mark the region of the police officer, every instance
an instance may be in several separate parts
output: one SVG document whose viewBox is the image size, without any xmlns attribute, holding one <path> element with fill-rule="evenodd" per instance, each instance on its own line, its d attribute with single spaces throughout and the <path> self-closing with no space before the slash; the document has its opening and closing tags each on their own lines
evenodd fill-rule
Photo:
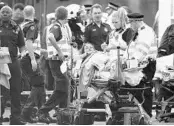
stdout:
<svg viewBox="0 0 174 126">
<path fill-rule="evenodd" d="M 39 60 L 40 56 L 39 54 L 34 52 L 35 51 L 33 44 L 36 39 L 37 39 L 38 35 L 38 28 L 34 21 L 35 9 L 30 5 L 29 5 L 24 8 L 24 14 L 25 20 L 21 25 L 21 26 L 23 30 L 26 41 L 27 52 L 26 56 L 22 57 L 21 61 L 21 65 L 22 71 L 27 77 L 29 81 L 31 87 L 31 91 L 26 103 L 23 108 L 22 113 L 21 113 L 24 120 L 24 121 L 28 122 L 33 123 L 37 121 L 36 119 L 32 117 L 32 112 L 34 107 L 37 106 L 39 109 L 46 100 L 46 96 L 44 86 L 44 77 L 41 73 L 37 64 L 39 64 Z"/>
<path fill-rule="evenodd" d="M 11 111 L 10 124 L 13 125 L 21 125 L 25 124 L 25 123 L 21 121 L 20 117 L 21 107 L 20 102 L 20 98 L 21 84 L 20 86 L 21 78 L 21 71 L 18 59 L 18 47 L 19 49 L 19 50 L 22 54 L 22 56 L 25 49 L 25 46 L 23 34 L 20 28 L 15 22 L 11 20 L 12 14 L 12 9 L 8 6 L 3 6 L 0 12 L 1 16 L 0 25 L 0 30 L 1 46 L 4 47 L 8 47 L 12 63 L 8 64 L 11 73 L 10 86 L 11 105 Z M 0 52 L 0 57 L 2 57 L 4 56 L 4 52 Z"/>
<path fill-rule="evenodd" d="M 47 46 L 48 37 L 47 37 L 49 33 L 49 31 L 52 25 L 55 21 L 55 13 L 49 13 L 51 14 L 47 14 L 47 26 L 44 28 L 42 37 L 42 41 L 40 42 L 41 48 L 43 51 L 41 51 L 41 54 L 45 55 L 44 54 L 44 50 L 46 51 L 48 47 Z M 51 73 L 51 71 L 49 65 L 48 60 L 46 60 L 46 57 L 42 57 L 44 58 L 43 61 L 44 59 L 43 63 L 43 67 L 45 72 L 45 86 L 47 89 L 48 90 L 53 90 L 54 88 L 54 79 Z"/>
<path fill-rule="evenodd" d="M 0 84 L 1 88 L 1 97 L 2 95 L 1 100 L 1 111 L 0 115 L 1 113 L 0 124 L 4 121 L 3 115 L 5 111 L 5 105 L 8 99 L 9 101 L 10 99 L 10 95 L 9 97 L 10 93 L 9 90 L 3 86 L 1 85 Z M 7 5 L 3 2 L 0 2 L 0 10 L 3 6 Z"/>
<path fill-rule="evenodd" d="M 68 12 L 66 8 L 62 6 L 59 6 L 55 11 L 56 21 L 50 29 L 50 31 L 48 35 L 49 42 L 47 43 L 47 47 L 48 55 L 49 65 L 51 69 L 51 72 L 54 78 L 55 86 L 54 92 L 53 93 L 46 103 L 43 105 L 39 111 L 39 121 L 49 123 L 50 121 L 49 117 L 48 112 L 58 105 L 62 108 L 62 107 L 65 108 L 67 107 L 68 91 L 69 81 L 66 75 L 61 72 L 60 67 L 62 63 L 63 60 L 64 62 L 64 55 L 67 55 L 67 57 L 70 53 L 69 42 L 71 39 L 71 37 L 69 33 L 70 32 L 67 27 L 67 22 Z"/>
<path fill-rule="evenodd" d="M 110 25 L 111 29 L 114 29 L 114 27 L 112 23 L 112 16 L 115 10 L 116 11 L 117 11 L 119 7 L 119 5 L 117 5 L 111 2 L 109 2 L 107 7 L 106 8 L 106 13 L 108 13 L 108 15 L 106 23 Z"/>
<path fill-rule="evenodd" d="M 23 9 L 24 9 L 24 5 L 21 3 L 16 3 L 13 7 L 13 14 L 12 18 L 16 23 L 20 25 L 24 20 Z"/>
<path fill-rule="evenodd" d="M 150 48 L 151 48 L 153 43 L 156 41 L 156 37 L 154 32 L 153 29 L 143 22 L 144 15 L 137 13 L 130 13 L 132 14 L 128 14 L 128 17 L 130 22 L 131 28 L 135 31 L 135 35 L 132 41 L 129 45 L 129 47 L 126 52 L 124 56 L 124 58 L 129 59 L 134 59 L 138 61 L 139 63 L 143 61 L 146 61 L 149 57 L 150 52 Z M 145 74 L 145 77 L 140 83 L 137 87 L 137 88 L 146 86 L 151 88 L 148 89 L 144 91 L 144 96 L 145 100 L 143 104 L 142 105 L 148 115 L 152 117 L 152 80 L 155 72 L 156 66 L 156 62 L 152 60 L 149 60 L 149 64 L 143 69 L 143 73 Z M 143 91 L 134 91 L 136 92 L 132 92 L 140 103 L 143 101 L 142 92 Z"/>
<path fill-rule="evenodd" d="M 98 4 L 96 4 L 92 6 L 91 11 L 93 22 L 86 27 L 85 30 L 84 36 L 85 38 L 85 42 L 88 42 L 93 44 L 96 50 L 101 51 L 102 51 L 101 44 L 102 44 L 107 41 L 108 41 L 107 38 L 109 37 L 107 37 L 111 30 L 110 26 L 108 24 L 102 23 L 101 19 L 102 17 L 102 6 Z"/>
</svg>

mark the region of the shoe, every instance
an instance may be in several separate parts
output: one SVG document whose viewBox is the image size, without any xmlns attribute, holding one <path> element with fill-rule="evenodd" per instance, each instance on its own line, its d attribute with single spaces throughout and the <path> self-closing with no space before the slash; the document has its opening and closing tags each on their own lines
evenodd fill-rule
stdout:
<svg viewBox="0 0 174 126">
<path fill-rule="evenodd" d="M 6 103 L 6 107 L 11 107 L 11 101 L 7 101 Z"/>
<path fill-rule="evenodd" d="M 22 121 L 22 119 L 21 118 L 11 117 L 10 120 L 10 125 L 26 125 L 26 122 Z"/>
<path fill-rule="evenodd" d="M 3 122 L 9 122 L 11 120 L 7 117 L 5 118 L 3 118 Z"/>
<path fill-rule="evenodd" d="M 36 118 L 31 117 L 27 117 L 23 116 L 22 119 L 22 121 L 30 123 L 37 123 L 38 121 L 38 119 Z"/>
<path fill-rule="evenodd" d="M 46 114 L 46 117 L 49 119 L 50 123 L 56 123 L 58 121 L 55 119 L 51 118 L 49 114 Z"/>
<path fill-rule="evenodd" d="M 53 115 L 53 117 L 57 117 L 57 113 L 56 111 Z"/>
<path fill-rule="evenodd" d="M 106 121 L 105 115 L 103 114 L 98 114 L 94 116 L 94 120 L 97 121 Z"/>
<path fill-rule="evenodd" d="M 49 124 L 50 122 L 50 118 L 49 120 L 46 114 L 39 114 L 38 117 L 38 122 Z"/>
<path fill-rule="evenodd" d="M 2 122 L 3 118 L 1 116 L 0 121 L 0 125 L 2 125 L 2 124 L 3 120 Z"/>
</svg>

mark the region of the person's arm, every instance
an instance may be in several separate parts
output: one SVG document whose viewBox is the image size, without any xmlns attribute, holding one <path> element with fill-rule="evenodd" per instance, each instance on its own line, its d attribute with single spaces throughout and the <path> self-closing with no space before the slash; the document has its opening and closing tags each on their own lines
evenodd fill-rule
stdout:
<svg viewBox="0 0 174 126">
<path fill-rule="evenodd" d="M 111 27 L 109 26 L 111 25 L 107 25 L 108 33 L 106 40 L 106 43 L 108 46 L 109 42 L 109 36 L 112 31 Z"/>
<path fill-rule="evenodd" d="M 141 31 L 141 33 L 139 35 L 137 44 L 135 46 L 135 51 L 133 53 L 132 57 L 136 59 L 140 62 L 141 61 L 146 57 L 149 52 L 151 45 L 154 40 L 154 34 L 153 32 L 149 30 L 144 30 L 146 31 Z"/>
<path fill-rule="evenodd" d="M 62 52 L 60 48 L 58 46 L 55 38 L 53 34 L 51 33 L 49 33 L 48 38 L 55 49 L 56 49 L 58 53 L 58 55 L 63 53 Z"/>
<path fill-rule="evenodd" d="M 19 51 L 21 54 L 21 56 L 25 55 L 25 52 L 26 50 L 24 36 L 22 31 L 19 27 L 18 38 L 18 44 L 17 45 L 19 49 Z"/>
<path fill-rule="evenodd" d="M 57 42 L 60 40 L 61 36 L 61 32 L 60 27 L 56 26 L 53 26 L 50 30 L 49 35 L 48 33 L 48 38 L 50 41 L 50 42 L 57 51 L 58 53 L 59 58 L 62 60 L 64 60 L 64 57 L 62 52 L 60 48 L 58 47 Z"/>
<path fill-rule="evenodd" d="M 125 32 L 123 33 L 122 38 L 126 43 L 128 45 L 129 45 L 133 38 L 134 34 L 134 32 L 132 28 L 127 28 Z"/>
<path fill-rule="evenodd" d="M 40 43 L 41 48 L 43 49 L 47 49 L 47 43 L 46 45 L 47 41 L 46 43 L 47 30 L 48 27 L 45 27 L 43 32 L 42 39 Z"/>
<path fill-rule="evenodd" d="M 38 34 L 38 29 L 34 26 L 36 25 L 30 25 L 27 31 L 26 32 L 26 47 L 29 53 L 29 54 L 31 61 L 33 71 L 35 71 L 37 69 L 37 65 L 34 53 L 34 48 L 33 43 L 36 38 Z"/>
</svg>

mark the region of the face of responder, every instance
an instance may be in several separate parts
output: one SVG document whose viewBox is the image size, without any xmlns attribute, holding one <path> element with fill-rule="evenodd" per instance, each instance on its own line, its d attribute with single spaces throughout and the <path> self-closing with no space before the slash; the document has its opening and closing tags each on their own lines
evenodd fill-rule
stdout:
<svg viewBox="0 0 174 126">
<path fill-rule="evenodd" d="M 11 20 L 12 14 L 12 10 L 9 6 L 5 6 L 0 10 L 0 14 L 1 20 L 6 21 Z"/>
<path fill-rule="evenodd" d="M 80 17 L 82 21 L 86 21 L 88 17 L 88 16 L 86 11 L 82 11 L 80 14 Z"/>
<path fill-rule="evenodd" d="M 102 11 L 101 8 L 93 8 L 92 13 L 92 17 L 95 22 L 101 22 L 102 15 Z"/>
<path fill-rule="evenodd" d="M 135 32 L 138 31 L 138 25 L 139 21 L 130 21 L 129 24 L 130 22 L 130 26 Z"/>
<path fill-rule="evenodd" d="M 114 25 L 115 29 L 117 29 L 121 28 L 121 22 L 119 18 L 117 17 L 119 16 L 114 16 L 116 17 L 112 17 L 112 24 Z"/>
<path fill-rule="evenodd" d="M 106 11 L 106 14 L 107 12 L 109 16 L 113 11 L 113 9 L 112 8 L 108 8 Z"/>
<path fill-rule="evenodd" d="M 94 50 L 94 46 L 89 43 L 88 43 L 86 44 L 85 44 L 84 48 L 84 52 L 89 54 L 93 52 Z"/>
</svg>

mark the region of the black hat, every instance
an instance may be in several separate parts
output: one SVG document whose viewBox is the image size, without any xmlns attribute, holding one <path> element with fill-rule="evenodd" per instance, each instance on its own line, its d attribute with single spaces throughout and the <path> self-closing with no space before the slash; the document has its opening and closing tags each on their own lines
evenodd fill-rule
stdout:
<svg viewBox="0 0 174 126">
<path fill-rule="evenodd" d="M 3 6 L 8 5 L 6 3 L 2 2 L 0 2 L 0 10 Z"/>
<path fill-rule="evenodd" d="M 144 17 L 145 16 L 139 13 L 131 13 L 127 15 L 129 19 L 129 20 L 142 21 Z"/>
<path fill-rule="evenodd" d="M 84 5 L 84 6 L 86 10 L 90 10 L 92 6 L 93 5 L 87 4 L 89 5 Z"/>
<path fill-rule="evenodd" d="M 111 2 L 108 3 L 108 7 L 109 7 L 116 10 L 121 6 L 115 4 Z"/>
</svg>

